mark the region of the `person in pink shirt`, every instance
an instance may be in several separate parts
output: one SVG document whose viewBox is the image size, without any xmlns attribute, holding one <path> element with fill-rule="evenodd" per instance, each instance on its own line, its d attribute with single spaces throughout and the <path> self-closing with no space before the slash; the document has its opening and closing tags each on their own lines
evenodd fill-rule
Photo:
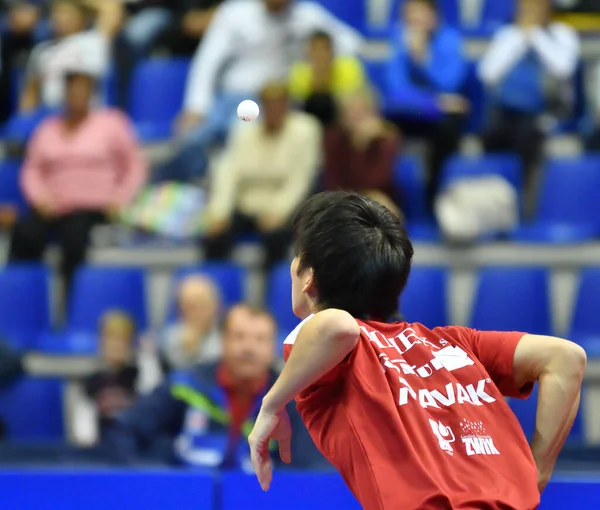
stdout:
<svg viewBox="0 0 600 510">
<path fill-rule="evenodd" d="M 21 176 L 21 185 L 32 210 L 17 222 L 12 234 L 10 261 L 36 261 L 42 257 L 50 230 L 56 232 L 62 251 L 62 269 L 67 287 L 76 268 L 84 261 L 91 230 L 96 224 L 109 220 L 134 197 L 146 179 L 147 165 L 131 124 L 125 115 L 117 110 L 92 107 L 97 77 L 82 65 L 77 70 L 67 73 L 65 102 L 62 114 L 48 119 L 39 126 L 29 144 Z"/>
</svg>

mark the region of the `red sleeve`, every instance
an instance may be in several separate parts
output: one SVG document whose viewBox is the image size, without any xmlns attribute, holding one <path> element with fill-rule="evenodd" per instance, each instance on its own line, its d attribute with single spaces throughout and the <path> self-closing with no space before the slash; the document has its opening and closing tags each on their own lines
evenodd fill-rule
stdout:
<svg viewBox="0 0 600 510">
<path fill-rule="evenodd" d="M 444 334 L 454 339 L 464 347 L 472 352 L 482 364 L 491 378 L 504 396 L 518 398 L 527 398 L 533 390 L 533 382 L 519 388 L 514 377 L 514 356 L 517 345 L 525 333 L 517 332 L 481 331 L 464 327 L 445 328 Z"/>
</svg>

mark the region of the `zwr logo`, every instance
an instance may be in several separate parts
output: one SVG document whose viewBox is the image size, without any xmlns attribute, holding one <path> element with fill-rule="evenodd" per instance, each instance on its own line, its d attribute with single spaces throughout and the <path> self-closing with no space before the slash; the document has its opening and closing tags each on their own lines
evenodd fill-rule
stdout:
<svg viewBox="0 0 600 510">
<path fill-rule="evenodd" d="M 449 407 L 457 403 L 459 404 L 468 403 L 475 406 L 483 406 L 482 402 L 492 403 L 497 400 L 485 392 L 485 385 L 492 382 L 490 379 L 481 379 L 476 385 L 470 384 L 463 386 L 458 383 L 448 383 L 445 387 L 445 393 L 437 390 L 420 389 L 416 392 L 402 376 L 399 379 L 401 386 L 399 393 L 399 405 L 402 406 L 407 404 L 410 398 L 418 401 L 422 408 L 435 407 L 433 408 Z"/>
<path fill-rule="evenodd" d="M 453 449 L 451 445 L 455 440 L 455 437 L 450 427 L 444 426 L 440 421 L 436 421 L 429 419 L 432 430 L 438 441 L 439 447 L 449 455 L 452 456 L 453 454 Z"/>
</svg>

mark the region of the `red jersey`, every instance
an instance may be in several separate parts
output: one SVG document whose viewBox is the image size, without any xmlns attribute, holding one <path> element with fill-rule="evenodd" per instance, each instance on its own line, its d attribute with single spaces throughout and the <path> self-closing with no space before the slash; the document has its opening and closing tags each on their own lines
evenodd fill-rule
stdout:
<svg viewBox="0 0 600 510">
<path fill-rule="evenodd" d="M 537 508 L 541 499 L 537 487 L 537 469 L 528 443 L 504 396 L 523 398 L 530 394 L 532 387 L 518 388 L 513 376 L 513 360 L 516 347 L 524 333 L 481 332 L 463 327 L 447 327 L 430 330 L 420 324 L 396 323 L 390 324 L 357 321 L 362 331 L 357 346 L 345 360 L 328 374 L 297 396 L 297 407 L 313 440 L 323 454 L 338 470 L 365 510 L 433 510 L 448 509 L 529 510 Z M 284 350 L 286 361 L 301 328 L 306 319 L 285 339 Z"/>
</svg>

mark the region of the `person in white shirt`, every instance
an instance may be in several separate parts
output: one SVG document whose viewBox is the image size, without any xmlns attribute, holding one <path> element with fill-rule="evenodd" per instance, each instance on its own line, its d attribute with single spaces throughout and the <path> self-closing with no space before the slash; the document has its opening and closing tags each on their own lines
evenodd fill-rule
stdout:
<svg viewBox="0 0 600 510">
<path fill-rule="evenodd" d="M 319 122 L 312 116 L 303 112 L 289 110 L 289 98 L 287 88 L 284 84 L 275 82 L 266 85 L 261 92 L 262 114 L 261 120 L 248 125 L 242 125 L 233 135 L 226 149 L 222 160 L 213 170 L 206 216 L 206 229 L 204 243 L 206 259 L 227 259 L 240 233 L 252 231 L 258 232 L 265 250 L 265 270 L 286 257 L 291 239 L 291 218 L 296 208 L 309 193 L 314 184 L 320 162 L 322 135 Z"/>
<path fill-rule="evenodd" d="M 219 359 L 221 352 L 221 337 L 219 329 L 219 320 L 221 309 L 221 299 L 220 294 L 214 282 L 208 277 L 196 274 L 188 276 L 180 282 L 177 291 L 177 319 L 162 331 L 157 345 L 161 367 L 165 373 L 175 370 L 192 368 L 199 363 L 211 362 Z"/>
<path fill-rule="evenodd" d="M 492 101 L 490 116 L 484 136 L 485 149 L 490 152 L 513 151 L 520 155 L 526 168 L 530 171 L 539 160 L 545 132 L 558 120 L 569 115 L 572 104 L 573 78 L 579 61 L 580 47 L 577 33 L 570 27 L 562 23 L 550 23 L 551 7 L 549 0 L 521 0 L 516 22 L 498 31 L 481 61 L 479 69 L 480 78 L 487 87 Z"/>
<path fill-rule="evenodd" d="M 110 57 L 110 38 L 101 19 L 97 27 L 87 30 L 94 13 L 88 6 L 74 0 L 55 0 L 52 4 L 50 17 L 54 35 L 53 39 L 38 44 L 33 50 L 28 63 L 26 85 L 20 101 L 20 113 L 32 112 L 41 107 L 53 109 L 62 106 L 65 92 L 65 79 L 66 70 L 79 65 L 84 65 L 87 69 L 92 70 L 95 76 L 102 78 L 108 70 Z"/>
<path fill-rule="evenodd" d="M 231 0 L 218 7 L 203 40 L 194 56 L 188 81 L 183 111 L 177 123 L 180 146 L 176 158 L 167 165 L 191 178 L 200 178 L 205 173 L 207 162 L 207 151 L 213 144 L 226 136 L 240 101 L 254 97 L 268 81 L 287 78 L 292 64 L 302 57 L 306 43 L 314 32 L 319 30 L 331 33 L 337 54 L 357 54 L 362 44 L 362 37 L 353 29 L 341 22 L 320 5 L 313 2 L 289 0 Z"/>
</svg>

